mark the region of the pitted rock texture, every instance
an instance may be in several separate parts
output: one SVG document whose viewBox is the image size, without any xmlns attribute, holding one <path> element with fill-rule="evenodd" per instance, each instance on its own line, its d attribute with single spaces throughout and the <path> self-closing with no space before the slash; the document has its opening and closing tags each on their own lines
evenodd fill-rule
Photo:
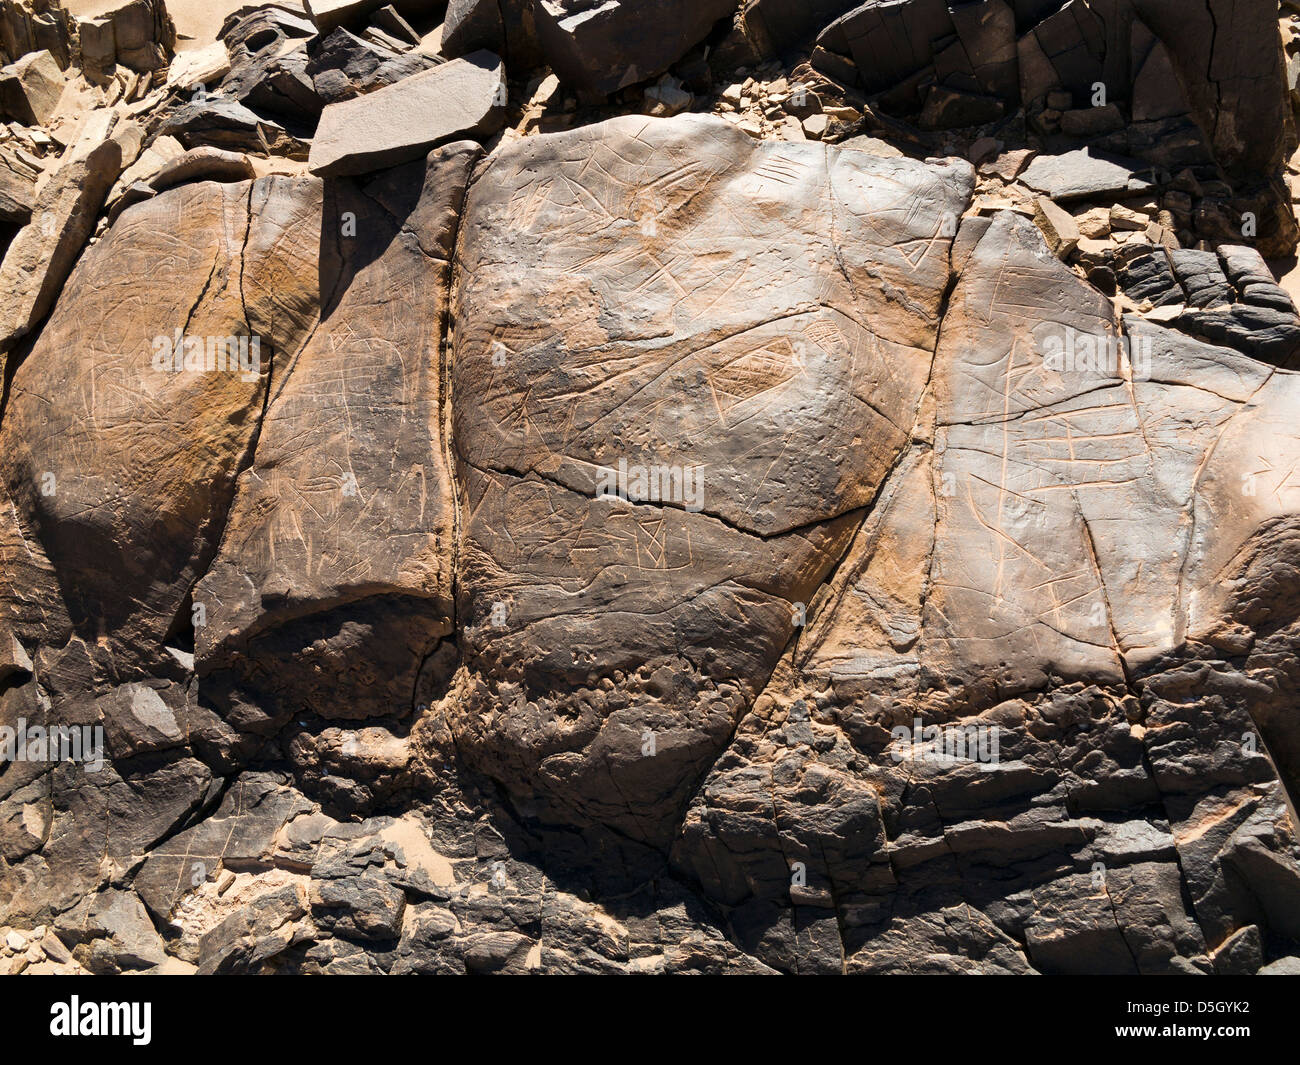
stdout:
<svg viewBox="0 0 1300 1065">
<path fill-rule="evenodd" d="M 1107 296 L 1059 260 L 1027 217 L 977 206 L 976 168 L 960 160 L 888 158 L 827 143 L 757 141 L 721 118 L 631 116 L 483 148 L 463 140 L 376 174 L 185 183 L 119 209 L 12 370 L 0 428 L 0 725 L 103 726 L 103 762 L 8 759 L 0 768 L 0 925 L 49 929 L 77 967 L 94 972 L 749 972 L 1216 973 L 1287 966 L 1300 949 L 1300 860 L 1290 799 L 1300 774 L 1300 537 L 1296 373 L 1215 340 L 1193 313 L 1266 305 L 1272 275 L 1239 244 L 1121 277 L 1207 296 L 1158 321 Z M 256 338 L 257 365 L 207 366 L 208 349 Z"/>
</svg>

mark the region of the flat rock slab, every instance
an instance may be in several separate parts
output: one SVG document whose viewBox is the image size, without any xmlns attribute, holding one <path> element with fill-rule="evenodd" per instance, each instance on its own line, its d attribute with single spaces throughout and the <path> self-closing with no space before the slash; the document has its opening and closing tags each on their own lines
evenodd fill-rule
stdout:
<svg viewBox="0 0 1300 1065">
<path fill-rule="evenodd" d="M 331 104 L 323 111 L 309 157 L 309 170 L 321 176 L 356 175 L 394 166 L 419 158 L 437 145 L 461 137 L 478 138 L 494 133 L 504 123 L 505 73 L 500 57 L 482 50 L 461 60 L 455 60 L 360 97 Z"/>
<path fill-rule="evenodd" d="M 1039 155 L 1019 177 L 1021 183 L 1059 203 L 1064 203 L 1108 196 L 1140 195 L 1153 189 L 1152 183 L 1140 175 L 1142 163 L 1105 155 L 1085 148 L 1059 155 Z"/>
</svg>

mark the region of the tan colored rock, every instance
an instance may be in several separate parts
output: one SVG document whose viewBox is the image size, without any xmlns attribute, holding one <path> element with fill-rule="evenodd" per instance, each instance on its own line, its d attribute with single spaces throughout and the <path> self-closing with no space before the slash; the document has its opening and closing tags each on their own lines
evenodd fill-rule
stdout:
<svg viewBox="0 0 1300 1065">
<path fill-rule="evenodd" d="M 755 142 L 720 120 L 693 116 L 666 121 L 620 119 L 566 134 L 524 139 L 491 156 L 470 190 L 461 247 L 453 369 L 456 448 L 468 489 L 461 543 L 461 622 L 474 667 L 473 684 L 452 722 L 460 750 L 508 787 L 527 787 L 564 816 L 601 821 L 644 839 L 661 839 L 690 780 L 707 763 L 794 629 L 797 608 L 843 547 L 852 512 L 869 504 L 909 436 L 925 381 L 948 271 L 948 248 L 974 181 L 968 165 L 936 168 L 808 143 Z M 635 676 L 636 699 L 622 709 L 607 704 L 599 684 L 614 669 Z M 662 736 L 655 759 L 642 757 L 645 729 Z M 838 222 L 830 230 L 816 221 L 828 196 Z M 651 469 L 669 471 L 668 482 L 638 486 Z"/>
<path fill-rule="evenodd" d="M 279 343 L 292 352 L 315 323 L 316 275 L 301 268 L 318 257 L 320 188 L 314 180 L 269 179 L 260 183 L 186 185 L 126 211 L 103 239 L 83 256 L 53 314 L 15 376 L 0 435 L 0 478 L 9 497 L 14 531 L 43 555 L 28 585 L 46 597 L 10 613 L 10 626 L 21 640 L 57 641 L 48 628 L 39 638 L 27 625 L 41 616 L 60 623 L 40 569 L 51 563 L 67 581 L 59 588 L 72 629 L 93 641 L 103 634 L 120 660 L 155 660 L 178 618 L 189 626 L 188 591 L 206 566 L 261 416 L 270 367 Z M 23 601 L 24 584 L 0 585 L 0 605 Z M 192 368 L 173 370 L 177 335 Z M 226 340 L 251 335 L 267 342 L 232 346 Z"/>
<path fill-rule="evenodd" d="M 255 175 L 254 168 L 248 156 L 241 153 L 225 151 L 217 148 L 203 147 L 193 149 L 165 162 L 149 180 L 149 185 L 157 193 L 180 184 L 196 181 L 212 181 L 235 182 L 252 179 Z"/>
<path fill-rule="evenodd" d="M 36 193 L 36 183 L 40 170 L 27 161 L 19 152 L 8 146 L 0 147 L 0 219 L 6 222 L 24 224 L 30 219 Z"/>
<path fill-rule="evenodd" d="M 7 353 L 45 317 L 94 227 L 97 213 L 110 187 L 139 150 L 140 129 L 130 122 L 114 127 L 112 113 L 99 112 L 39 192 L 33 205 L 31 222 L 21 230 L 7 250 L 0 268 L 0 353 Z"/>
<path fill-rule="evenodd" d="M 745 135 L 741 119 L 628 117 L 547 136 L 512 131 L 485 157 L 464 141 L 369 177 L 186 183 L 124 208 L 78 262 L 43 328 L 20 345 L 0 429 L 0 720 L 105 724 L 111 749 L 101 772 L 20 760 L 0 773 L 0 933 L 22 934 L 2 968 L 131 971 L 1130 973 L 1276 971 L 1300 930 L 1300 873 L 1285 782 L 1300 780 L 1298 573 L 1300 569 L 1300 375 L 1265 363 L 1295 321 L 1257 249 L 1148 256 L 1080 235 L 1075 267 L 1121 289 L 1108 299 L 1052 254 L 1024 190 L 990 182 L 976 209 L 972 168 Z M 263 359 L 253 376 L 155 369 L 169 317 L 194 336 L 259 335 Z M 200 149 L 170 176 L 242 175 L 244 163 Z M 743 90 L 769 100 L 785 71 L 766 67 Z M 45 926 L 76 946 L 61 964 L 41 947 Z M 1216 330 L 1245 353 L 1191 339 L 1190 329 Z M 929 734 L 962 740 L 949 757 Z"/>
<path fill-rule="evenodd" d="M 905 153 L 889 142 L 881 139 L 867 136 L 857 136 L 844 141 L 839 145 L 842 149 L 860 151 L 881 158 L 905 158 Z"/>
<path fill-rule="evenodd" d="M 1035 202 L 1034 221 L 1042 233 L 1049 247 L 1058 258 L 1065 259 L 1077 248 L 1080 238 L 1080 230 L 1073 216 L 1046 197 L 1039 196 Z"/>
<path fill-rule="evenodd" d="M 220 81 L 231 69 L 230 57 L 224 42 L 218 41 L 199 49 L 182 53 L 174 58 L 168 69 L 166 83 L 169 88 L 187 91 L 199 85 L 207 85 Z"/>
<path fill-rule="evenodd" d="M 1101 207 L 1094 207 L 1075 215 L 1075 220 L 1082 238 L 1093 240 L 1103 240 L 1111 235 L 1111 213 L 1109 208 Z"/>
<path fill-rule="evenodd" d="M 184 154 L 186 150 L 180 142 L 172 137 L 163 135 L 155 138 L 148 147 L 144 149 L 136 160 L 121 173 L 106 199 L 111 203 L 117 199 L 125 188 L 137 182 L 147 182 L 159 172 L 165 164 Z"/>
<path fill-rule="evenodd" d="M 0 111 L 26 125 L 43 126 L 47 123 L 57 108 L 65 83 L 64 74 L 54 56 L 48 50 L 29 54 L 0 69 Z"/>
<path fill-rule="evenodd" d="M 1146 231 L 1152 220 L 1146 214 L 1130 208 L 1122 204 L 1114 204 L 1110 209 L 1109 215 L 1112 230 L 1119 231 Z"/>
</svg>

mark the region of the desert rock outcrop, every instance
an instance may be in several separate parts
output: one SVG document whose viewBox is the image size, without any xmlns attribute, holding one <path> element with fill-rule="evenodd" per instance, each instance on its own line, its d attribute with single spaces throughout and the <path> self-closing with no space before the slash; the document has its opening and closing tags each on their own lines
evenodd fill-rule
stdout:
<svg viewBox="0 0 1300 1065">
<path fill-rule="evenodd" d="M 177 33 L 159 0 L 140 0 L 113 16 L 115 52 L 85 50 L 98 29 L 44 11 L 0 17 L 12 101 L 0 177 L 3 391 L 0 395 L 0 971 L 267 973 L 1286 973 L 1300 956 L 1300 716 L 1300 318 L 1276 258 L 1297 245 L 1288 160 L 1296 145 L 1284 64 L 1300 34 L 1274 11 L 1144 0 L 819 0 L 670 5 L 565 2 L 272 4 L 233 12 L 217 35 L 172 59 Z"/>
</svg>

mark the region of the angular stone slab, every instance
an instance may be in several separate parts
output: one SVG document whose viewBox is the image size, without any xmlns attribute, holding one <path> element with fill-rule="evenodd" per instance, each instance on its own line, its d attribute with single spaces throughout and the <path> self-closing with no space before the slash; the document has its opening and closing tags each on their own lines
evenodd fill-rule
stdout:
<svg viewBox="0 0 1300 1065">
<path fill-rule="evenodd" d="M 499 57 L 484 51 L 434 68 L 368 94 L 328 105 L 323 111 L 309 157 L 310 171 L 322 176 L 357 175 L 397 165 L 421 157 L 437 144 L 463 137 L 483 137 L 499 129 L 504 119 L 504 67 Z"/>
<path fill-rule="evenodd" d="M 55 111 L 65 84 L 65 77 L 58 63 L 48 50 L 27 55 L 0 69 L 0 111 L 27 126 L 44 126 Z"/>
<path fill-rule="evenodd" d="M 1112 157 L 1084 148 L 1059 155 L 1039 155 L 1019 177 L 1021 183 L 1059 203 L 1065 203 L 1101 197 L 1121 197 L 1149 192 L 1153 187 L 1150 181 L 1140 176 L 1141 163 Z"/>
</svg>

